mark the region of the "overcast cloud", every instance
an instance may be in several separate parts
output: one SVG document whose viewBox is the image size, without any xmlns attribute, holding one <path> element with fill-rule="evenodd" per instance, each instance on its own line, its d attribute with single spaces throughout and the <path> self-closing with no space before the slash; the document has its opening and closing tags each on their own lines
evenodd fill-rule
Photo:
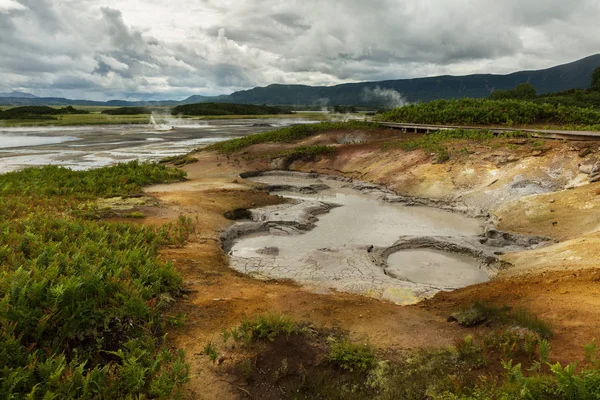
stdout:
<svg viewBox="0 0 600 400">
<path fill-rule="evenodd" d="M 23 90 L 37 95 L 92 99 L 127 98 L 179 99 L 194 94 L 212 95 L 276 83 L 323 85 L 370 80 L 395 79 L 445 74 L 500 73 L 548 67 L 600 52 L 600 0 L 307 0 L 171 0 L 0 0 L 0 91 Z"/>
</svg>

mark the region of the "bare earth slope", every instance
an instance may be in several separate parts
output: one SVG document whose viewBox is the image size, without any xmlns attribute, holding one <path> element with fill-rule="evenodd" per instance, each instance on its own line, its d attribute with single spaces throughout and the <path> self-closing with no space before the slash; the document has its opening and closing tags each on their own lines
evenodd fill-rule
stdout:
<svg viewBox="0 0 600 400">
<path fill-rule="evenodd" d="M 242 395 L 241 390 L 229 381 L 222 367 L 201 355 L 204 345 L 211 340 L 217 341 L 222 329 L 234 326 L 243 318 L 270 311 L 288 313 L 300 321 L 311 323 L 318 327 L 335 327 L 348 330 L 354 339 L 367 340 L 379 347 L 399 350 L 449 345 L 468 334 L 467 330 L 446 322 L 446 318 L 453 310 L 478 300 L 527 308 L 554 326 L 553 358 L 564 362 L 582 358 L 581 347 L 595 337 L 600 328 L 600 270 L 600 231 L 600 183 L 588 184 L 589 167 L 596 161 L 597 144 L 589 144 L 590 152 L 559 141 L 530 142 L 505 140 L 482 143 L 453 143 L 452 158 L 447 163 L 435 164 L 433 156 L 422 151 L 382 150 L 382 144 L 398 139 L 398 131 L 383 130 L 371 133 L 353 131 L 322 134 L 294 144 L 259 144 L 230 157 L 207 152 L 195 154 L 199 161 L 185 167 L 191 179 L 179 184 L 150 187 L 145 190 L 160 200 L 162 206 L 154 210 L 147 223 L 163 223 L 182 213 L 197 219 L 197 232 L 185 249 L 165 251 L 164 257 L 173 261 L 184 275 L 189 294 L 175 305 L 173 313 L 188 313 L 185 327 L 174 328 L 170 335 L 172 345 L 186 350 L 192 376 L 186 390 L 186 398 L 226 398 Z M 324 144 L 337 146 L 337 153 L 311 162 L 295 161 L 289 169 L 342 175 L 385 185 L 401 194 L 462 202 L 468 209 L 489 212 L 501 230 L 552 237 L 559 242 L 551 246 L 525 252 L 504 254 L 503 259 L 513 265 L 490 282 L 440 294 L 420 305 L 404 307 L 347 293 L 317 293 L 289 282 L 267 282 L 254 280 L 229 269 L 227 257 L 220 248 L 219 233 L 233 222 L 223 218 L 223 213 L 235 209 L 271 204 L 282 200 L 253 189 L 255 185 L 238 177 L 243 171 L 281 168 L 283 161 L 277 153 L 294 146 Z M 233 364 L 235 360 L 224 354 L 223 364 Z"/>
</svg>

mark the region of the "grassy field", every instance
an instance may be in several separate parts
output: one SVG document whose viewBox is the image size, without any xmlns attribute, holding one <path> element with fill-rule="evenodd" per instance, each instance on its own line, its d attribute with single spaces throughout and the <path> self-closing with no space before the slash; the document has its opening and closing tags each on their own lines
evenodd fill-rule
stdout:
<svg viewBox="0 0 600 400">
<path fill-rule="evenodd" d="M 114 116 L 97 113 L 89 113 L 91 114 L 69 115 L 58 115 L 53 117 L 57 119 L 38 119 L 16 120 L 6 120 L 0 121 L 0 126 L 17 127 L 40 126 L 66 126 L 89 125 L 106 125 L 129 124 L 149 124 L 149 115 Z"/>
<path fill-rule="evenodd" d="M 188 369 L 182 353 L 165 348 L 162 343 L 166 307 L 180 291 L 182 279 L 170 264 L 159 259 L 160 247 L 182 245 L 193 228 L 192 222 L 182 216 L 176 223 L 158 227 L 118 223 L 100 219 L 95 199 L 137 193 L 143 185 L 184 179 L 184 172 L 155 164 L 132 162 L 90 171 L 76 171 L 54 166 L 36 168 L 0 175 L 0 399 L 148 398 L 170 398 L 187 379 Z"/>
<path fill-rule="evenodd" d="M 72 126 L 95 125 L 145 124 L 149 123 L 150 114 L 130 115 L 112 115 L 102 114 L 98 110 L 89 112 L 91 114 L 71 115 L 62 115 L 52 116 L 57 119 L 0 120 L 0 126 L 13 127 L 48 126 Z M 302 113 L 298 114 L 255 115 L 237 115 L 215 116 L 185 117 L 186 120 L 225 120 L 248 119 L 269 119 L 273 118 L 286 119 L 298 119 L 303 118 L 317 120 L 325 120 L 329 118 L 328 114 L 318 113 Z M 170 115 L 159 115 L 155 118 L 160 121 L 161 118 L 175 118 Z M 86 110 L 86 107 L 81 108 Z"/>
</svg>

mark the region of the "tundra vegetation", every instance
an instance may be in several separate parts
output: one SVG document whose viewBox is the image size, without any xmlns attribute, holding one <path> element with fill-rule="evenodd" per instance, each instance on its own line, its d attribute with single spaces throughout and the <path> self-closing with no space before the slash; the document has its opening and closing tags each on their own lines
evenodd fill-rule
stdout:
<svg viewBox="0 0 600 400">
<path fill-rule="evenodd" d="M 152 112 L 150 109 L 143 107 L 122 107 L 116 108 L 106 109 L 100 112 L 103 114 L 112 115 L 134 115 L 149 114 Z"/>
<path fill-rule="evenodd" d="M 493 329 L 486 334 L 468 335 L 452 347 L 404 352 L 384 352 L 366 343 L 352 342 L 343 332 L 320 330 L 306 324 L 298 324 L 288 316 L 269 314 L 245 320 L 236 328 L 223 330 L 220 339 L 207 343 L 204 353 L 214 362 L 220 359 L 220 350 L 229 353 L 239 351 L 243 354 L 229 370 L 241 381 L 245 381 L 245 393 L 251 397 L 309 399 L 437 399 L 460 400 L 510 399 L 596 399 L 600 394 L 600 364 L 597 345 L 593 340 L 581 350 L 586 360 L 582 363 L 563 366 L 551 359 L 551 328 L 544 322 L 529 314 L 504 307 L 476 304 L 474 309 Z"/>
<path fill-rule="evenodd" d="M 216 151 L 225 154 L 233 153 L 255 144 L 264 143 L 291 142 L 307 138 L 326 131 L 336 131 L 352 129 L 358 129 L 372 131 L 378 128 L 378 123 L 359 121 L 351 121 L 347 122 L 323 122 L 316 124 L 312 124 L 294 125 L 268 132 L 250 135 L 243 137 L 217 143 L 206 148 L 209 151 Z"/>
<path fill-rule="evenodd" d="M 267 115 L 288 114 L 292 113 L 291 109 L 287 108 L 262 105 L 223 103 L 197 103 L 199 104 L 181 105 L 173 108 L 172 115 L 204 116 L 243 115 Z"/>
<path fill-rule="evenodd" d="M 26 120 L 49 119 L 56 119 L 55 115 L 60 115 L 89 114 L 89 112 L 85 110 L 80 110 L 70 106 L 62 108 L 55 108 L 44 106 L 23 106 L 8 109 L 0 112 L 0 120 Z"/>
<path fill-rule="evenodd" d="M 548 93 L 537 96 L 533 85 L 526 83 L 519 85 L 514 89 L 510 90 L 499 90 L 495 91 L 490 95 L 490 99 L 498 100 L 501 99 L 524 99 L 539 103 L 546 103 L 555 105 L 574 106 L 583 108 L 592 107 L 590 108 L 600 109 L 600 67 L 593 72 L 591 79 L 590 87 L 586 89 L 570 89 L 565 91 Z"/>
<path fill-rule="evenodd" d="M 497 125 L 574 125 L 582 127 L 600 126 L 600 110 L 559 104 L 537 103 L 532 101 L 511 99 L 505 100 L 473 99 L 461 99 L 459 100 L 440 100 L 427 103 L 407 105 L 382 114 L 377 118 L 382 121 L 431 124 L 482 125 L 486 126 Z"/>
<path fill-rule="evenodd" d="M 176 223 L 162 226 L 142 226 L 99 219 L 95 204 L 98 198 L 130 195 L 138 192 L 143 185 L 185 179 L 185 173 L 157 164 L 133 162 L 89 171 L 77 171 L 55 166 L 36 168 L 0 175 L 0 398 L 13 399 L 130 398 L 169 398 L 187 380 L 188 368 L 183 359 L 183 353 L 167 349 L 163 344 L 163 327 L 166 321 L 164 311 L 180 291 L 182 280 L 171 264 L 160 260 L 158 253 L 162 246 L 181 246 L 194 225 L 188 218 L 180 217 Z"/>
<path fill-rule="evenodd" d="M 382 150 L 386 151 L 396 149 L 401 149 L 407 151 L 412 151 L 420 149 L 428 153 L 435 154 L 437 163 L 442 163 L 451 159 L 453 155 L 460 155 L 471 151 L 468 146 L 456 148 L 456 144 L 463 143 L 472 145 L 474 143 L 492 145 L 497 145 L 512 139 L 519 139 L 523 140 L 535 150 L 542 152 L 545 150 L 540 140 L 532 138 L 529 133 L 521 131 L 510 131 L 496 134 L 489 130 L 483 129 L 477 130 L 451 129 L 425 134 L 419 137 L 411 139 L 400 139 L 388 142 L 382 146 Z"/>
</svg>

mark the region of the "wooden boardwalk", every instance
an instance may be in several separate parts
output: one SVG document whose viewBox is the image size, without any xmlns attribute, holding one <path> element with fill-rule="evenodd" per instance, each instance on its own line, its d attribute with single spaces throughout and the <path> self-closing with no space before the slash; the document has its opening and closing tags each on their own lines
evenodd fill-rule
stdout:
<svg viewBox="0 0 600 400">
<path fill-rule="evenodd" d="M 445 130 L 453 130 L 457 129 L 470 130 L 480 130 L 484 129 L 492 132 L 498 134 L 509 132 L 525 132 L 530 133 L 533 137 L 537 137 L 551 139 L 579 141 L 600 141 L 600 131 L 578 131 L 556 130 L 532 129 L 525 129 L 501 127 L 482 127 L 466 126 L 436 125 L 418 124 L 404 123 L 379 122 L 379 125 L 384 127 L 402 130 L 405 132 L 426 133 Z"/>
</svg>

